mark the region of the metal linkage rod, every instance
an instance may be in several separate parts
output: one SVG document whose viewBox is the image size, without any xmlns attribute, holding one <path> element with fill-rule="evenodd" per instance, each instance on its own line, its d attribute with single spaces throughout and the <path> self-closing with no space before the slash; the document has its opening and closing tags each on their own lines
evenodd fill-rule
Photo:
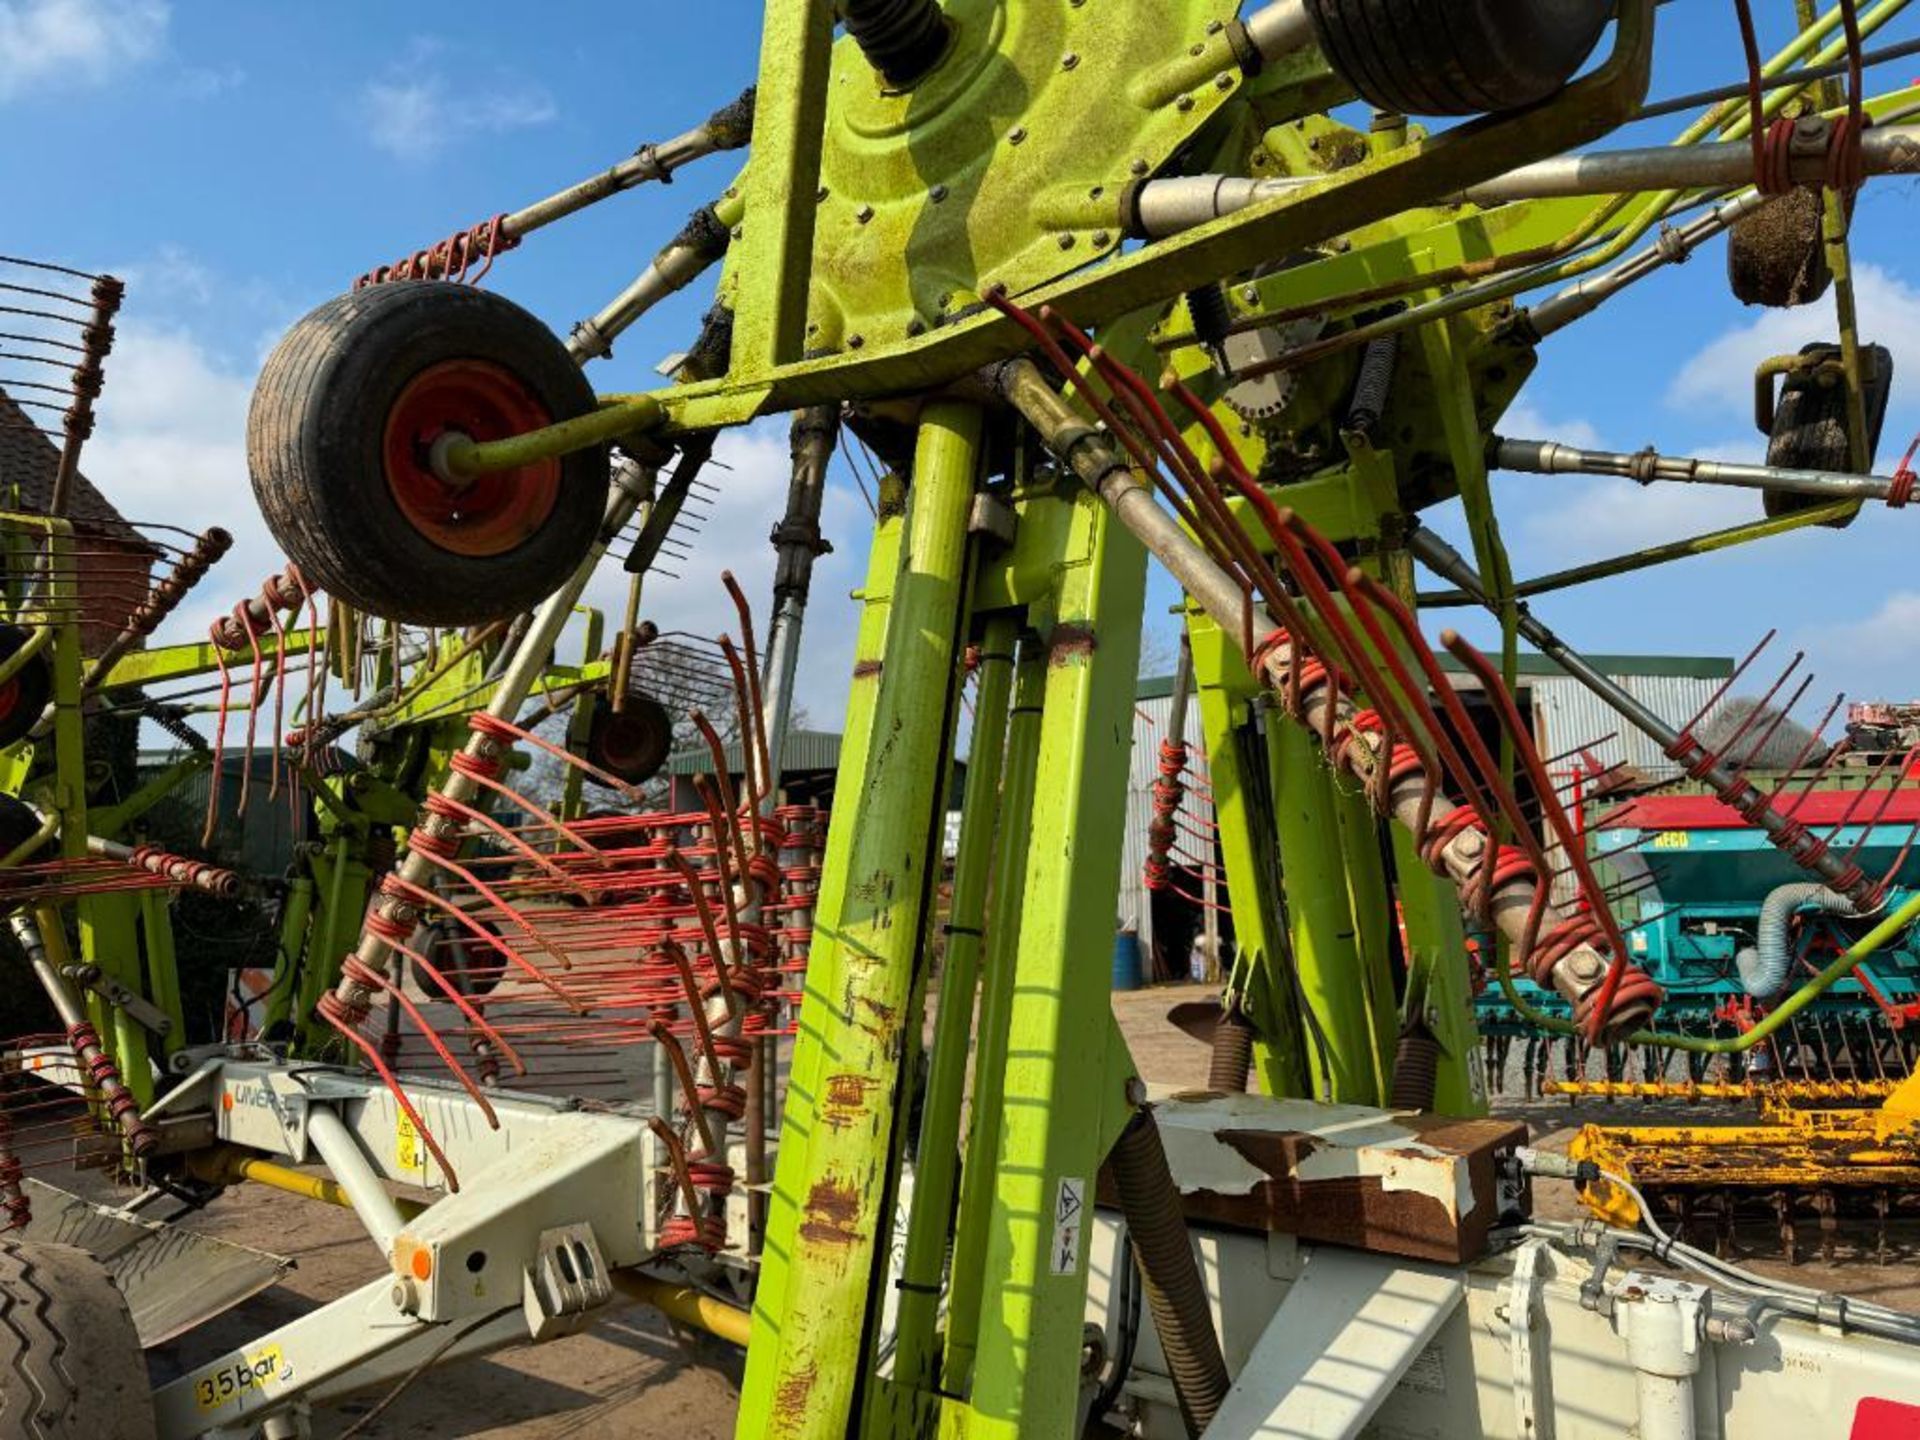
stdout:
<svg viewBox="0 0 1920 1440">
<path fill-rule="evenodd" d="M 1600 151 L 1557 158 L 1518 168 L 1468 189 L 1452 199 L 1484 207 L 1532 199 L 1622 195 L 1664 190 L 1721 190 L 1754 184 L 1752 149 L 1746 140 L 1719 143 Z M 1150 181 L 1136 190 L 1129 231 L 1144 238 L 1160 238 L 1187 230 L 1277 196 L 1330 181 L 1326 176 L 1277 177 L 1261 180 L 1222 175 L 1201 175 Z M 1920 127 L 1893 127 L 1868 131 L 1860 143 L 1864 174 L 1877 175 L 1920 172 Z M 1817 116 L 1800 120 L 1787 159 L 1787 179 L 1793 184 L 1822 184 L 1828 173 L 1828 123 Z"/>
<path fill-rule="evenodd" d="M 11 916 L 8 922 L 29 963 L 64 1027 L 67 1041 L 84 1076 L 91 1081 L 109 1115 L 121 1129 L 135 1155 L 148 1154 L 158 1142 L 158 1133 L 141 1118 L 137 1101 L 120 1076 L 117 1066 L 105 1051 L 81 1001 L 64 975 L 41 927 L 49 918 L 54 925 L 60 923 L 58 913 L 42 911 L 39 919 L 22 909 Z"/>
<path fill-rule="evenodd" d="M 1877 910 L 1884 900 L 1873 878 L 1863 876 L 1846 854 L 1815 843 L 1806 828 L 1772 805 L 1772 797 L 1741 777 L 1734 765 L 1703 750 L 1699 743 L 1666 722 L 1590 663 L 1520 604 L 1517 608 L 1519 634 L 1630 723 L 1727 800 L 1740 796 L 1740 813 L 1765 832 L 1772 843 L 1859 905 L 1863 914 Z M 1421 562 L 1491 612 L 1500 613 L 1471 564 L 1435 532 L 1420 526 L 1408 536 L 1407 546 Z"/>
<path fill-rule="evenodd" d="M 763 813 L 770 813 L 776 802 L 785 744 L 790 724 L 802 627 L 815 560 L 832 549 L 819 530 L 827 470 L 836 446 L 840 422 L 837 406 L 827 405 L 796 411 L 791 428 L 792 475 L 786 513 L 770 535 L 777 556 L 773 590 L 775 608 L 768 636 L 763 724 L 767 738 L 768 772 L 764 778 Z"/>
<path fill-rule="evenodd" d="M 557 193 L 519 209 L 492 217 L 388 265 L 380 266 L 360 277 L 355 287 L 401 279 L 464 280 L 475 262 L 485 262 L 476 281 L 499 255 L 518 245 L 529 233 L 650 180 L 668 184 L 677 169 L 707 155 L 745 146 L 751 136 L 755 93 L 751 87 L 699 125 L 665 142 L 640 146 L 632 156 Z"/>
<path fill-rule="evenodd" d="M 1628 452 L 1589 450 L 1550 441 L 1511 439 L 1495 436 L 1489 450 L 1489 464 L 1495 468 L 1531 474 L 1577 474 L 1625 478 L 1644 483 L 1659 481 L 1706 484 L 1801 494 L 1825 500 L 1879 500 L 1899 509 L 1911 498 L 1914 487 L 1913 472 L 1882 476 L 1774 467 L 1662 455 L 1654 451 Z"/>
<path fill-rule="evenodd" d="M 1016 359 L 995 368 L 989 375 L 998 390 L 1038 432 L 1045 444 L 1107 504 L 1121 524 L 1156 557 L 1223 632 L 1253 646 L 1248 658 L 1266 684 L 1288 692 L 1296 646 L 1262 603 L 1257 605 L 1229 573 L 1134 476 L 1127 459 L 1103 431 L 1089 424 L 1052 386 L 1032 360 Z M 1381 736 L 1353 725 L 1354 702 L 1330 686 L 1292 687 L 1300 696 L 1303 724 L 1316 738 L 1338 737 L 1343 762 L 1370 786 L 1382 782 L 1388 811 L 1414 835 L 1447 837 L 1433 848 L 1432 863 L 1466 896 L 1478 892 L 1486 875 L 1488 838 L 1473 826 L 1449 822 L 1459 807 L 1435 789 L 1419 767 L 1398 767 Z M 1544 931 L 1578 922 L 1538 889 L 1547 879 L 1524 875 L 1505 878 L 1495 889 L 1491 920 L 1518 945 L 1525 946 Z M 1551 963 L 1550 983 L 1577 1011 L 1603 989 L 1610 961 L 1584 939 L 1565 948 Z M 1645 1006 L 1624 1006 L 1606 1017 L 1607 1033 L 1625 1033 L 1646 1018 Z"/>
<path fill-rule="evenodd" d="M 568 341 L 568 350 L 579 363 L 610 355 L 614 339 L 665 298 L 684 288 L 727 253 L 733 229 L 744 219 L 745 203 L 738 180 L 721 198 L 694 211 L 682 229 L 658 252 L 645 270 L 598 313 L 576 325 Z"/>
<path fill-rule="evenodd" d="M 511 242 L 611 196 L 650 181 L 668 182 L 680 167 L 711 154 L 743 148 L 750 140 L 754 114 L 755 90 L 749 86 L 733 101 L 719 109 L 695 127 L 667 141 L 640 146 L 631 157 L 564 190 L 506 215 L 503 228 Z"/>
<path fill-rule="evenodd" d="M 1536 342 L 1590 313 L 1630 285 L 1666 267 L 1683 263 L 1702 245 L 1732 228 L 1737 221 L 1759 211 L 1779 198 L 1752 189 L 1725 201 L 1680 227 L 1663 228 L 1658 240 L 1613 268 L 1578 281 L 1516 315 L 1514 328 Z"/>
</svg>

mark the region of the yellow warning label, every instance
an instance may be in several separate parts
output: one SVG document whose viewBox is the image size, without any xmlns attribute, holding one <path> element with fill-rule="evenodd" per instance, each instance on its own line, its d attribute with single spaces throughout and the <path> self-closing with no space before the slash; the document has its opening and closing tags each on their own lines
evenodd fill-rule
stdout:
<svg viewBox="0 0 1920 1440">
<path fill-rule="evenodd" d="M 395 1149 L 396 1163 L 400 1169 L 424 1171 L 426 1167 L 427 1155 L 426 1147 L 421 1142 L 418 1130 L 403 1109 L 396 1112 L 396 1144 Z"/>
</svg>

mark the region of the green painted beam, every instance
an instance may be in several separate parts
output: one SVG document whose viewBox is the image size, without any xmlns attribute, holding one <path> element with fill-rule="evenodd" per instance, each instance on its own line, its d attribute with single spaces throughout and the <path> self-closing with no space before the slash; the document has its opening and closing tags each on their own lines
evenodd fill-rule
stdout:
<svg viewBox="0 0 1920 1440">
<path fill-rule="evenodd" d="M 1071 1433 L 1078 1397 L 1074 1383 L 1082 1343 L 1092 1201 L 1105 1130 L 1130 1076 L 1109 1067 L 1111 944 L 1133 730 L 1133 703 L 1146 556 L 1090 492 L 1072 498 L 1085 557 L 1064 566 L 1050 635 L 1037 771 L 1043 782 L 1033 808 L 1012 998 L 994 1193 L 984 1268 L 989 1281 L 981 1318 L 965 1436 L 1056 1437 Z"/>
<path fill-rule="evenodd" d="M 941 768 L 953 718 L 949 710 L 958 663 L 968 521 L 975 489 L 983 416 L 975 406 L 937 401 L 922 414 L 904 554 L 891 599 L 870 736 L 846 751 L 815 914 L 815 936 L 768 1223 L 769 1266 L 763 1271 L 737 1428 L 740 1437 L 841 1437 L 849 1429 L 868 1362 L 869 1324 L 879 1304 L 895 1127 L 901 1112 L 905 1026 L 938 852 L 935 822 L 942 801 Z"/>
</svg>

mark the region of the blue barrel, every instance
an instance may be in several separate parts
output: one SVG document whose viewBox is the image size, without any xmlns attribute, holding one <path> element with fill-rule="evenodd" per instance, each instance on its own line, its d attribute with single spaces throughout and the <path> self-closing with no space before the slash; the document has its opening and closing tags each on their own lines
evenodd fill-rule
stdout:
<svg viewBox="0 0 1920 1440">
<path fill-rule="evenodd" d="M 1116 934 L 1112 959 L 1112 989 L 1116 991 L 1130 991 L 1140 988 L 1142 981 L 1142 962 L 1141 949 L 1137 935 L 1131 931 L 1122 930 Z"/>
</svg>

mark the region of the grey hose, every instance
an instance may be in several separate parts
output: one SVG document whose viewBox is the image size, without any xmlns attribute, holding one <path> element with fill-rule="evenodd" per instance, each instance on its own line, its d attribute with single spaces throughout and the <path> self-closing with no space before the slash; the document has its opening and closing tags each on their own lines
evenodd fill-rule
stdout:
<svg viewBox="0 0 1920 1440">
<path fill-rule="evenodd" d="M 1755 946 L 1740 950 L 1735 960 L 1743 987 L 1751 997 L 1765 1000 L 1777 995 L 1786 983 L 1794 960 L 1790 929 L 1793 914 L 1809 905 L 1827 914 L 1850 917 L 1859 914 L 1855 903 L 1846 896 L 1817 882 L 1794 882 L 1777 887 L 1766 896 L 1760 915 Z"/>
</svg>

